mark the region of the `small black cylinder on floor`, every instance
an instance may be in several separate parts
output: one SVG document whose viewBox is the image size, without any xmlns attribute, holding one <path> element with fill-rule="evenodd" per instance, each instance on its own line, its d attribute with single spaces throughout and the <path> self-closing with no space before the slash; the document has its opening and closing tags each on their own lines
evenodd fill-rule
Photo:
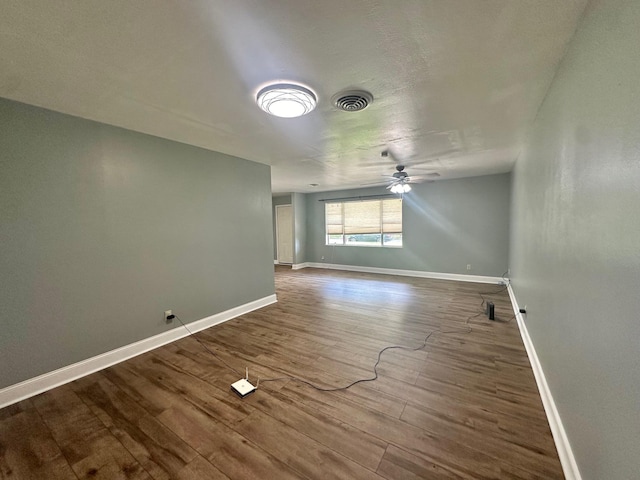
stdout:
<svg viewBox="0 0 640 480">
<path fill-rule="evenodd" d="M 486 314 L 490 320 L 495 320 L 494 302 L 487 302 Z"/>
</svg>

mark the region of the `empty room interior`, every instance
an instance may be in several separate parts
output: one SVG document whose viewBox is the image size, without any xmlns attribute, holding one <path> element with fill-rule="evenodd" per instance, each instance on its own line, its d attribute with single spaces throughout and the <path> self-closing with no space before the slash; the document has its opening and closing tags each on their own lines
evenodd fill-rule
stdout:
<svg viewBox="0 0 640 480">
<path fill-rule="evenodd" d="M 514 479 L 629 480 L 640 478 L 640 11 L 638 0 L 330 0 L 76 1 L 48 2 L 29 0 L 0 3 L 0 306 L 0 479 Z"/>
</svg>

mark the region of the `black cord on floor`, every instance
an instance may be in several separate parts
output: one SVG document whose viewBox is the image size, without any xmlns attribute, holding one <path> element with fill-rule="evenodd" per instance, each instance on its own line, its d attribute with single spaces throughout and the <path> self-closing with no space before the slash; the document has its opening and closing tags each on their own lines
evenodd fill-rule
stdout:
<svg viewBox="0 0 640 480">
<path fill-rule="evenodd" d="M 480 297 L 482 298 L 481 307 L 484 311 L 487 298 L 486 300 L 485 295 L 496 295 L 503 292 L 508 289 L 508 285 L 509 283 L 505 276 L 508 272 L 508 270 L 501 275 L 502 281 L 503 279 L 504 284 L 499 290 L 492 292 L 479 292 Z M 516 317 L 515 315 L 508 320 L 504 321 L 497 320 L 503 323 L 508 323 Z"/>
<path fill-rule="evenodd" d="M 378 373 L 377 369 L 380 362 L 382 354 L 386 351 L 392 349 L 401 349 L 411 351 L 417 351 L 425 348 L 430 337 L 438 331 L 431 331 L 425 338 L 422 345 L 415 348 L 404 346 L 396 345 L 384 347 L 383 349 L 379 351 L 376 362 L 373 368 L 374 372 L 374 376 L 370 378 L 359 379 L 343 387 L 331 387 L 327 388 L 318 386 L 310 382 L 295 376 L 286 376 L 274 378 L 260 379 L 258 380 L 258 384 L 261 382 L 266 382 L 282 380 L 289 380 L 305 384 L 319 391 L 330 392 L 346 390 L 360 383 L 375 381 L 378 377 Z"/>
<path fill-rule="evenodd" d="M 381 356 L 385 351 L 393 349 L 400 349 L 410 351 L 418 351 L 424 349 L 427 345 L 428 340 L 435 334 L 450 334 L 457 333 L 470 334 L 473 330 L 469 323 L 471 319 L 483 314 L 482 312 L 469 316 L 465 321 L 465 330 L 450 330 L 444 331 L 440 329 L 434 330 L 427 334 L 422 344 L 417 347 L 411 347 L 399 345 L 388 346 L 379 351 L 376 362 L 373 367 L 374 375 L 370 378 L 359 379 L 343 387 L 331 387 L 327 388 L 318 386 L 310 382 L 295 376 L 286 376 L 274 378 L 263 379 L 259 379 L 257 383 L 264 382 L 282 380 L 289 380 L 305 384 L 319 391 L 328 392 L 332 392 L 346 390 L 360 383 L 371 382 L 377 380 L 378 376 L 377 368 L 381 360 Z"/>
<path fill-rule="evenodd" d="M 208 352 L 217 359 L 228 368 L 238 375 L 242 376 L 243 374 L 230 365 L 216 353 L 207 347 L 208 346 L 204 343 L 196 336 L 194 334 L 177 315 L 174 314 L 175 317 L 193 338 Z"/>
<path fill-rule="evenodd" d="M 466 328 L 463 330 L 446 330 L 436 329 L 427 334 L 420 346 L 416 347 L 411 347 L 399 345 L 393 345 L 385 347 L 378 352 L 376 363 L 374 364 L 372 377 L 359 379 L 352 382 L 345 386 L 339 387 L 320 387 L 311 382 L 295 376 L 289 375 L 278 377 L 262 379 L 258 378 L 257 386 L 262 382 L 270 382 L 284 380 L 288 380 L 304 384 L 322 392 L 331 392 L 347 390 L 352 387 L 358 384 L 377 380 L 379 375 L 377 370 L 383 353 L 388 350 L 395 349 L 400 349 L 410 351 L 418 351 L 426 348 L 429 339 L 435 334 L 451 334 L 456 333 L 469 334 L 474 330 L 469 323 L 472 319 L 484 314 L 486 312 L 482 311 L 467 317 L 464 323 Z M 230 365 L 201 341 L 193 333 L 177 315 L 175 316 L 189 333 L 194 338 L 198 341 L 203 348 L 236 374 L 242 377 L 242 373 Z M 481 308 L 484 308 L 486 301 L 484 295 L 495 295 L 501 293 L 508 288 L 506 285 L 498 291 L 492 292 L 481 292 L 478 294 L 482 297 Z M 515 316 L 503 323 L 509 323 Z"/>
</svg>

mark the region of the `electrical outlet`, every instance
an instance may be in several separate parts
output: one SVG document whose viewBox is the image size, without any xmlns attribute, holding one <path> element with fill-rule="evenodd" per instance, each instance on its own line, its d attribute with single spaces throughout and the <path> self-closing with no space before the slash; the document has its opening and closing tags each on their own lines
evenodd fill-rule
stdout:
<svg viewBox="0 0 640 480">
<path fill-rule="evenodd" d="M 469 270 L 471 270 L 471 264 L 467 264 L 467 265 L 466 269 Z"/>
<path fill-rule="evenodd" d="M 322 256 L 321 259 L 322 260 L 324 261 L 325 260 L 325 256 Z"/>
<path fill-rule="evenodd" d="M 507 272 L 507 276 L 510 276 L 510 268 L 508 268 Z"/>
<path fill-rule="evenodd" d="M 172 323 L 173 319 L 174 318 L 169 318 L 170 316 L 173 317 L 172 310 L 166 310 L 168 311 L 164 311 L 164 318 L 166 323 Z"/>
</svg>

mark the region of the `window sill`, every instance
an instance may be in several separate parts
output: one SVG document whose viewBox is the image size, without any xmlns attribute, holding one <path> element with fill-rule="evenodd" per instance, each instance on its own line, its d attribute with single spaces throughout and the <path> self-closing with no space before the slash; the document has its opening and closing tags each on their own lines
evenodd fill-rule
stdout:
<svg viewBox="0 0 640 480">
<path fill-rule="evenodd" d="M 401 249 L 404 247 L 401 245 L 360 245 L 346 244 L 348 245 L 342 244 L 325 244 L 325 246 L 330 247 L 353 247 L 374 248 L 384 248 L 397 249 Z"/>
</svg>

